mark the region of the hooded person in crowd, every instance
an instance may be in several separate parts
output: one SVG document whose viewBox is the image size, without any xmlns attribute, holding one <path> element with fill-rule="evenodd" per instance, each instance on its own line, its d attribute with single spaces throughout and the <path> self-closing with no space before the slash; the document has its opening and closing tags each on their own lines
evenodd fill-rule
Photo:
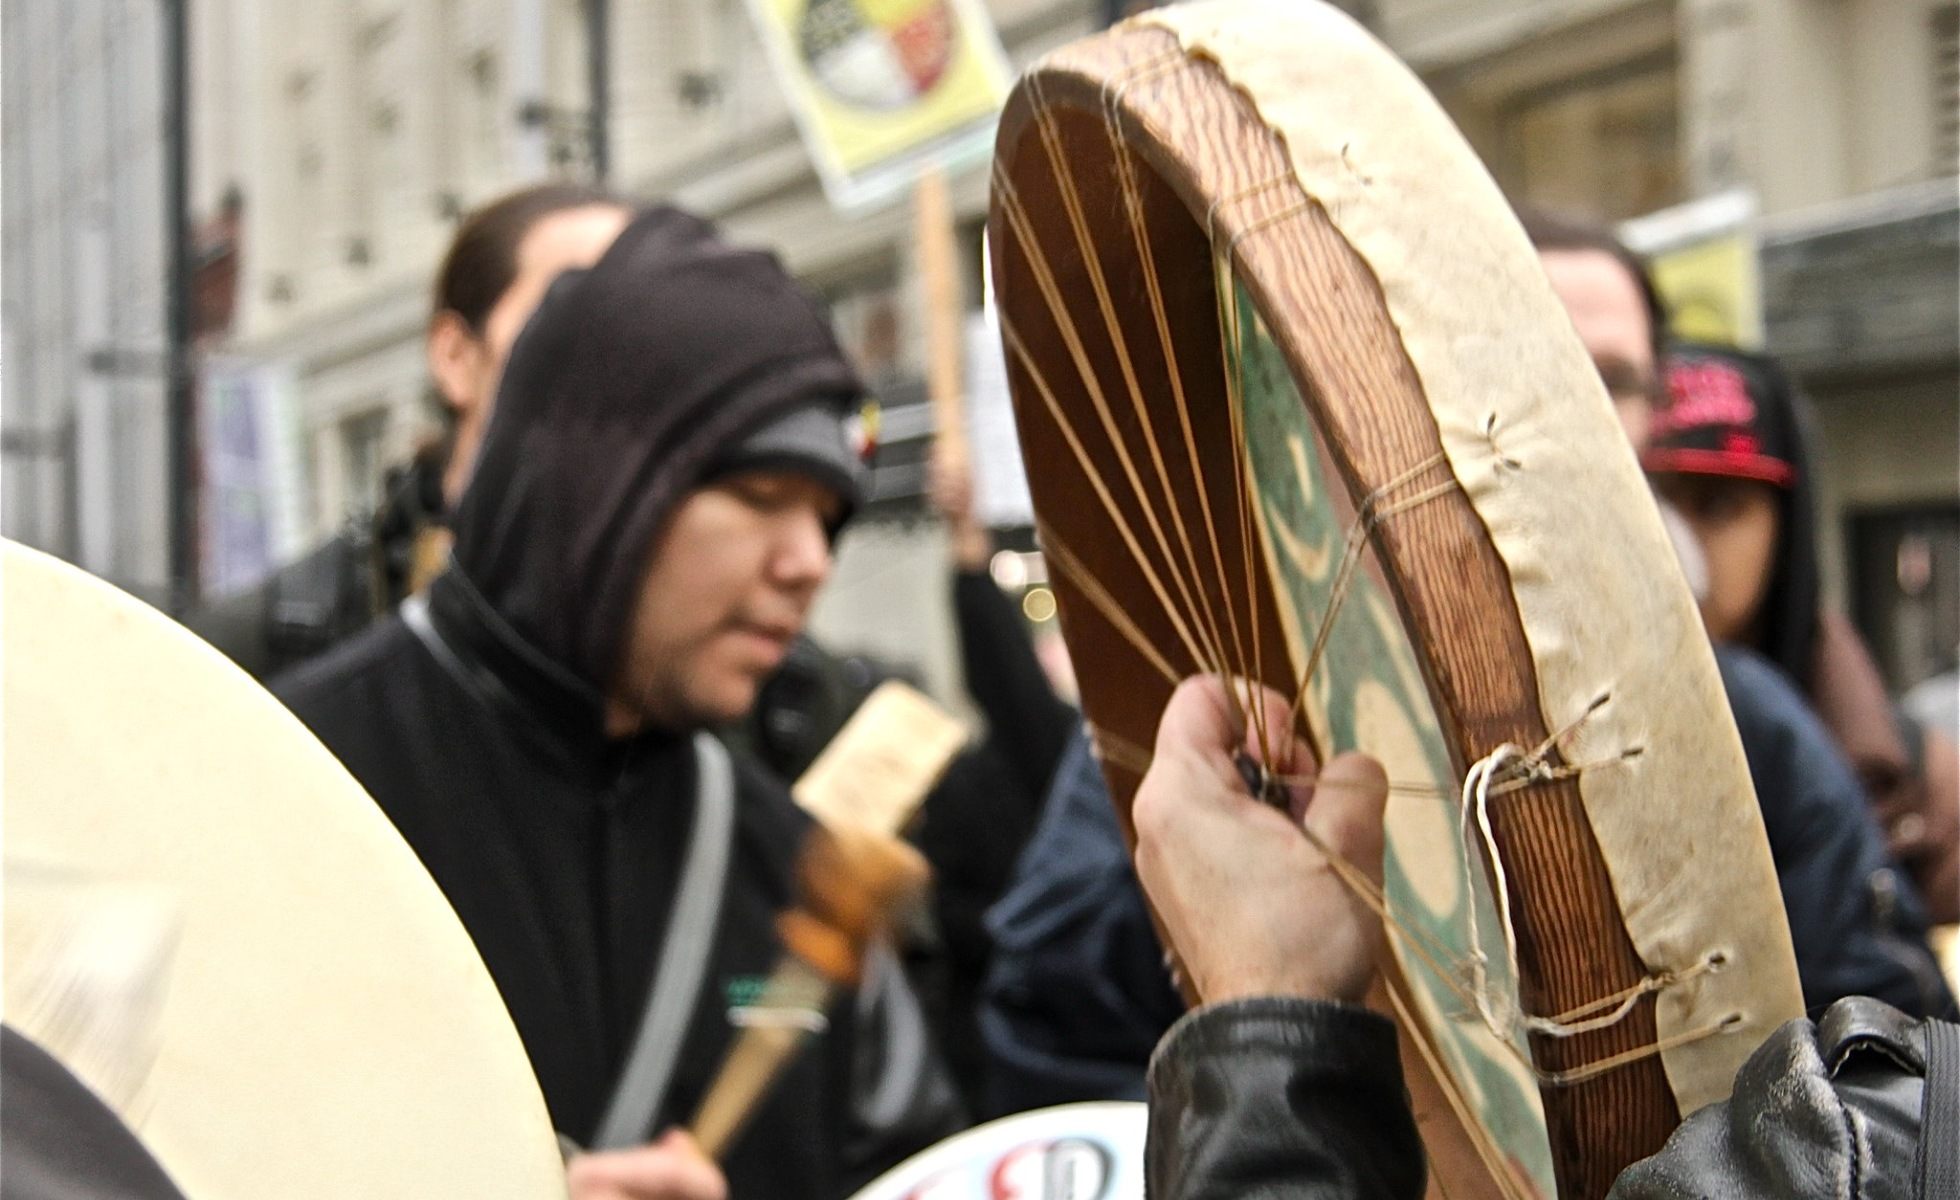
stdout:
<svg viewBox="0 0 1960 1200">
<path fill-rule="evenodd" d="M 1821 603 L 1813 470 L 1801 397 L 1774 360 L 1733 349 L 1689 345 L 1672 352 L 1667 373 L 1672 402 L 1656 418 L 1654 442 L 1642 458 L 1659 491 L 1687 517 L 1705 546 L 1712 577 L 1703 616 L 1714 639 L 1750 648 L 1783 672 L 1806 696 L 1855 770 L 1887 831 L 1893 852 L 1912 873 L 1937 922 L 1960 921 L 1960 752 L 1945 731 L 1922 728 L 1893 705 L 1867 648 L 1847 618 Z"/>
<path fill-rule="evenodd" d="M 792 902 L 793 863 L 809 823 L 770 776 L 726 752 L 701 730 L 742 718 L 798 633 L 831 564 L 832 543 L 858 499 L 859 464 L 843 423 L 861 388 L 821 315 L 768 254 L 729 247 L 701 220 L 661 207 L 637 216 L 594 267 L 560 276 L 510 353 L 472 478 L 455 512 L 450 567 L 392 617 L 275 689 L 373 795 L 434 876 L 481 951 L 522 1037 L 557 1129 L 573 1144 L 637 1144 L 691 1118 L 742 1017 L 782 952 L 775 917 Z M 734 1196 L 833 1197 L 956 1127 L 956 1105 L 929 1052 L 892 1062 L 873 1023 L 894 1012 L 916 1019 L 901 975 L 891 970 L 841 1001 L 727 1155 L 727 1185 Z M 652 1117 L 619 1140 L 621 1096 L 653 1096 Z M 573 1158 L 573 1191 L 635 1152 Z"/>
<path fill-rule="evenodd" d="M 472 211 L 458 226 L 436 274 L 425 344 L 432 396 L 442 409 L 445 432 L 423 443 L 408 462 L 387 472 L 378 509 L 349 522 L 342 532 L 247 590 L 215 600 L 185 617 L 188 625 L 256 677 L 268 679 L 360 632 L 426 583 L 443 561 L 447 543 L 446 516 L 466 486 L 508 352 L 553 279 L 567 269 L 591 266 L 633 215 L 627 203 L 602 189 L 577 183 L 547 183 L 509 192 Z"/>
</svg>

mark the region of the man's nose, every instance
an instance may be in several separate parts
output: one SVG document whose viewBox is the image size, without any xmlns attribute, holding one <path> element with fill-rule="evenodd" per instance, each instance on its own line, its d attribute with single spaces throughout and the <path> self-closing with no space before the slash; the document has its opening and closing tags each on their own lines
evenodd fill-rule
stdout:
<svg viewBox="0 0 1960 1200">
<path fill-rule="evenodd" d="M 812 593 L 827 579 L 833 560 L 830 535 L 822 516 L 816 509 L 799 506 L 784 516 L 771 566 L 774 580 L 783 587 Z"/>
</svg>

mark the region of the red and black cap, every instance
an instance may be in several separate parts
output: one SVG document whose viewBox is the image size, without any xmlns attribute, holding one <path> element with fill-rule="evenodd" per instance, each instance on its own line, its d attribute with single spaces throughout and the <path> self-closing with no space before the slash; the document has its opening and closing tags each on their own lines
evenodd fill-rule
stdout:
<svg viewBox="0 0 1960 1200">
<path fill-rule="evenodd" d="M 1777 540 L 1757 631 L 1749 644 L 1806 687 L 1811 678 L 1819 592 L 1818 558 L 1805 403 L 1788 375 L 1769 357 L 1725 347 L 1686 343 L 1671 349 L 1664 367 L 1672 403 L 1656 416 L 1653 441 L 1641 458 L 1648 472 L 1759 481 L 1774 486 L 1779 516 Z"/>
<path fill-rule="evenodd" d="M 1661 474 L 1689 474 L 1753 480 L 1788 489 L 1797 485 L 1802 453 L 1794 415 L 1782 396 L 1788 387 L 1768 361 L 1736 352 L 1685 347 L 1670 356 L 1665 371 L 1670 403 L 1655 416 L 1652 440 L 1641 459 L 1647 472 Z"/>
</svg>

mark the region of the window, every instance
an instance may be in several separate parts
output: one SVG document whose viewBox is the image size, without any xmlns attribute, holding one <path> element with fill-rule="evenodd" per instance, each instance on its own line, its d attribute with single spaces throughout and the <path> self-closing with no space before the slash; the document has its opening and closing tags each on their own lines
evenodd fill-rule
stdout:
<svg viewBox="0 0 1960 1200">
<path fill-rule="evenodd" d="M 1684 198 L 1679 135 L 1679 79 L 1675 55 L 1669 49 L 1587 75 L 1547 85 L 1519 95 L 1500 112 L 1500 181 L 1510 193 L 1548 207 L 1592 214 L 1614 221 L 1676 204 Z"/>
<path fill-rule="evenodd" d="M 278 273 L 273 299 L 290 299 L 298 276 L 314 263 L 325 215 L 322 203 L 325 174 L 325 133 L 322 120 L 319 79 L 313 68 L 301 67 L 288 72 L 284 88 L 289 120 L 291 165 L 291 201 L 284 214 L 286 251 L 280 260 L 293 270 Z"/>
<path fill-rule="evenodd" d="M 354 72 L 360 117 L 352 128 L 357 167 L 350 177 L 352 222 L 348 248 L 349 261 L 359 266 L 383 236 L 382 216 L 401 202 L 408 183 L 408 158 L 402 111 L 402 89 L 409 75 L 399 11 L 354 23 Z"/>
<path fill-rule="evenodd" d="M 461 62 L 468 117 L 465 123 L 465 133 L 468 143 L 466 178 L 472 186 L 482 186 L 500 177 L 503 157 L 503 122 L 500 64 L 494 48 L 482 47 L 467 53 Z"/>
<path fill-rule="evenodd" d="M 1890 688 L 1900 691 L 1955 667 L 1960 650 L 1955 631 L 1960 629 L 1960 505 L 1938 505 L 1852 513 L 1849 519 L 1854 617 L 1865 634 Z"/>
</svg>

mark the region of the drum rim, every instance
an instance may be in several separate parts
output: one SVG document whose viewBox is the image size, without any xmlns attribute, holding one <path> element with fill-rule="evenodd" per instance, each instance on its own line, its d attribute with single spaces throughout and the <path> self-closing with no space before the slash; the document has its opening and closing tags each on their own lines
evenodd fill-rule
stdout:
<svg viewBox="0 0 1960 1200">
<path fill-rule="evenodd" d="M 1051 110 L 1102 118 L 1105 106 L 1113 107 L 1142 167 L 1170 185 L 1192 221 L 1209 212 L 1220 238 L 1237 238 L 1236 271 L 1285 355 L 1315 427 L 1324 434 L 1345 415 L 1327 403 L 1315 371 L 1306 364 L 1302 329 L 1285 315 L 1301 298 L 1298 265 L 1314 255 L 1299 220 L 1254 227 L 1292 206 L 1306 205 L 1318 237 L 1345 247 L 1355 279 L 1373 287 L 1371 316 L 1393 335 L 1393 325 L 1369 269 L 1318 209 L 1292 172 L 1280 137 L 1213 63 L 1184 53 L 1174 34 L 1134 22 L 1055 53 L 1034 68 L 1010 98 L 997 137 L 996 167 L 1007 174 L 1047 171 L 1035 126 L 1037 93 Z M 1413 644 L 1458 769 L 1468 767 L 1466 744 L 1537 743 L 1551 736 L 1553 725 L 1539 709 L 1535 669 L 1507 571 L 1470 499 L 1459 491 L 1439 499 L 1431 512 L 1409 514 L 1409 526 L 1436 532 L 1445 513 L 1466 553 L 1484 558 L 1485 578 L 1504 582 L 1479 594 L 1474 625 L 1486 636 L 1500 625 L 1522 698 L 1504 717 L 1478 712 L 1476 687 L 1490 684 L 1490 673 L 1439 667 L 1437 649 L 1445 640 L 1420 633 L 1450 626 L 1436 606 L 1441 584 L 1460 585 L 1465 576 L 1422 580 L 1396 544 L 1418 537 L 1383 528 L 1374 548 L 1389 570 L 1387 586 Z M 1589 847 L 1595 906 L 1603 898 L 1619 940 L 1611 957 L 1593 951 L 1591 928 L 1581 937 L 1560 937 L 1529 882 L 1512 873 L 1521 940 L 1553 944 L 1552 965 L 1532 1006 L 1552 1012 L 1637 983 L 1647 971 L 1633 947 L 1575 781 L 1552 783 L 1498 838 L 1507 862 L 1555 860 L 1567 845 Z M 1624 1164 L 1657 1148 L 1681 1117 L 1661 1062 L 1651 1058 L 1585 1083 L 1543 1090 L 1554 1159 L 1562 1194 L 1602 1193 Z M 1218 113 L 1201 119 L 1222 144 L 1242 137 L 1285 179 L 1262 196 L 1214 208 L 1224 190 L 1207 184 L 1206 150 L 1176 139 L 1191 130 L 1193 93 L 1212 95 Z M 1533 1038 L 1540 1065 L 1552 1071 L 1655 1041 L 1651 998 L 1618 1027 L 1562 1041 Z M 1004 308 L 1016 304 L 1015 237 L 997 188 L 990 228 L 995 285 Z M 1395 470 L 1362 468 L 1329 445 L 1329 456 L 1353 503 L 1393 477 Z M 1441 450 L 1440 434 L 1410 367 L 1413 396 L 1399 396 L 1427 426 L 1427 445 L 1402 457 L 1404 465 Z M 1080 186 L 1112 173 L 1114 158 L 1077 160 L 1071 147 L 1070 166 Z M 1578 1128 L 1609 1131 L 1615 1123 L 1626 1133 L 1595 1153 L 1577 1135 Z M 1020 399 L 1026 386 L 1016 389 L 1024 430 L 1047 423 Z M 1063 615 L 1080 625 L 1086 603 L 1067 604 Z M 1123 806 L 1129 789 L 1111 773 L 1112 789 Z M 1543 811 L 1555 804 L 1558 810 L 1549 829 Z"/>
</svg>

